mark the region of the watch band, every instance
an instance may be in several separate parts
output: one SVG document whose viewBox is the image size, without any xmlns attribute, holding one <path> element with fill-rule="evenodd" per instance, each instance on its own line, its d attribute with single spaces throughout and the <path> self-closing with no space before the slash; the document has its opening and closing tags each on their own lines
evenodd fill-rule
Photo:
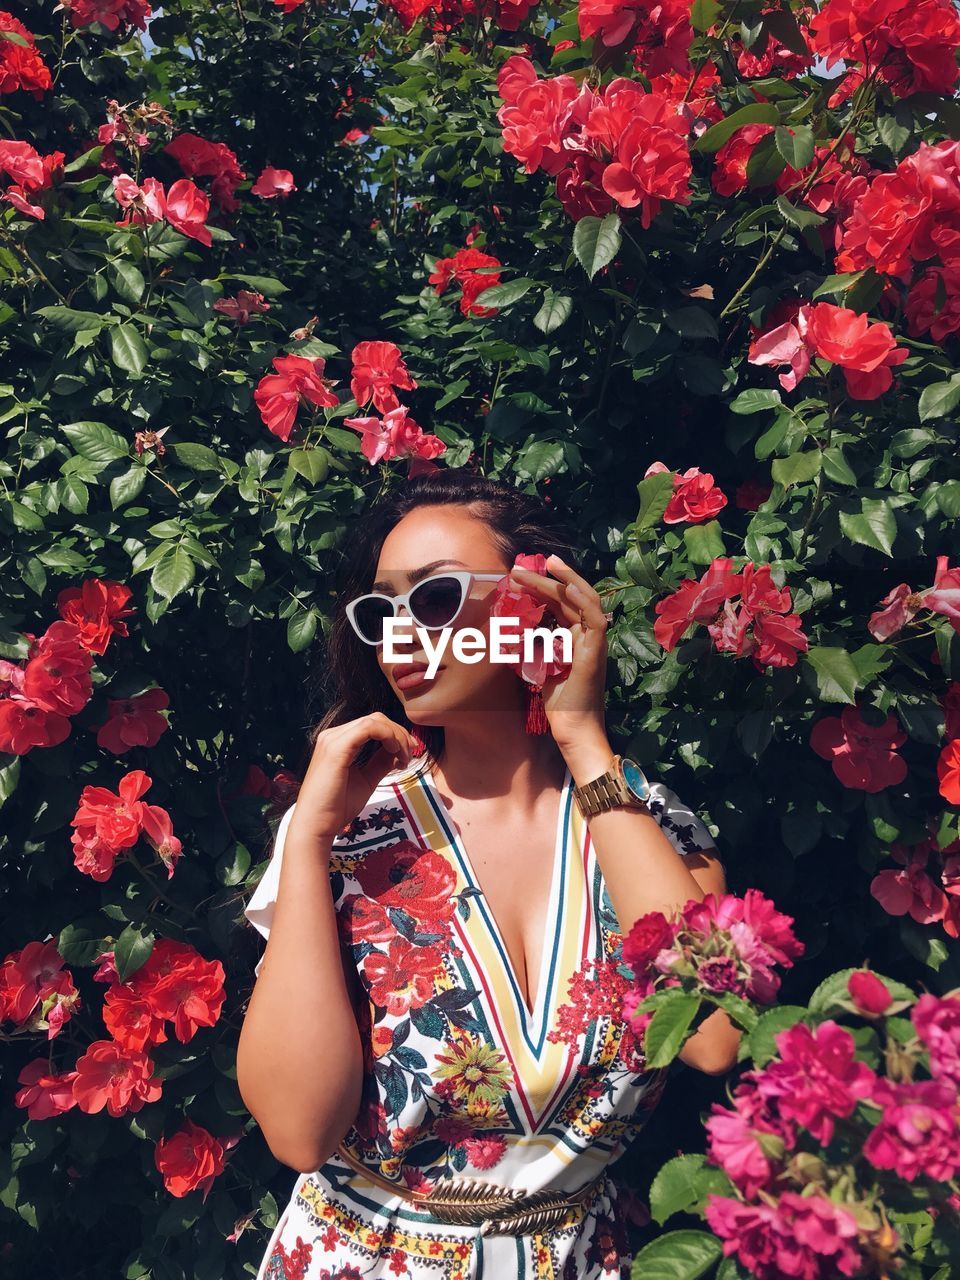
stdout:
<svg viewBox="0 0 960 1280">
<path fill-rule="evenodd" d="M 649 811 L 647 804 L 632 792 L 624 780 L 620 768 L 621 755 L 614 756 L 609 768 L 605 773 L 585 784 L 575 787 L 573 793 L 582 814 L 587 817 L 618 807 L 634 808 Z"/>
</svg>

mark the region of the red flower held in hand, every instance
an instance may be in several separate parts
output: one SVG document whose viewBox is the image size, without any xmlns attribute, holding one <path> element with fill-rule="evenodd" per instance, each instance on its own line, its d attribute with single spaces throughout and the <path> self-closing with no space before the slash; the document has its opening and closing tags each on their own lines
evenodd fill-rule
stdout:
<svg viewBox="0 0 960 1280">
<path fill-rule="evenodd" d="M 169 1138 L 161 1138 L 155 1146 L 155 1164 L 163 1179 L 165 1188 L 174 1196 L 180 1198 L 199 1188 L 205 1201 L 215 1179 L 224 1169 L 224 1145 L 204 1128 L 187 1119 L 182 1128 Z"/>
<path fill-rule="evenodd" d="M 124 699 L 108 699 L 107 719 L 98 726 L 91 726 L 97 730 L 97 744 L 117 755 L 124 754 L 134 746 L 151 747 L 155 746 L 162 734 L 169 729 L 169 723 L 160 712 L 169 706 L 169 697 L 162 688 L 153 688 L 139 695 Z"/>
<path fill-rule="evenodd" d="M 895 750 L 906 742 L 907 734 L 900 726 L 894 714 L 890 712 L 881 725 L 870 724 L 862 719 L 859 709 L 853 706 L 845 706 L 840 716 L 823 717 L 813 725 L 809 740 L 811 748 L 820 756 L 831 761 L 834 773 L 845 787 L 874 793 L 903 781 L 907 773 L 906 763 Z"/>
<path fill-rule="evenodd" d="M 299 406 L 303 403 L 332 408 L 337 407 L 339 400 L 331 390 L 336 381 L 324 377 L 325 360 L 319 357 L 311 358 L 294 355 L 276 356 L 272 362 L 276 373 L 265 375 L 259 382 L 253 397 L 258 407 L 263 421 L 270 431 L 284 441 L 289 441 Z"/>
<path fill-rule="evenodd" d="M 386 341 L 367 341 L 356 344 L 352 353 L 351 392 L 359 407 L 365 407 L 371 400 L 378 413 L 385 414 L 400 407 L 394 388 L 405 390 L 415 389 L 417 384 L 410 375 L 397 345 Z"/>
</svg>

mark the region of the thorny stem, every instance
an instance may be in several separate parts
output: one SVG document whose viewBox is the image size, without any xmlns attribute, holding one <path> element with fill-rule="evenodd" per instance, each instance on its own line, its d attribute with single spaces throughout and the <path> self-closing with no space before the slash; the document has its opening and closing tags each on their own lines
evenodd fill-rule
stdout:
<svg viewBox="0 0 960 1280">
<path fill-rule="evenodd" d="M 681 101 L 682 106 L 688 101 L 701 72 L 710 58 L 709 49 L 697 66 Z M 740 0 L 736 0 L 730 12 L 727 16 L 716 38 L 717 42 L 721 44 L 736 14 L 740 4 Z"/>
<path fill-rule="evenodd" d="M 839 135 L 794 195 L 794 203 L 799 203 L 811 188 L 829 161 L 856 126 L 867 88 L 872 86 L 876 76 L 876 71 L 859 85 L 855 95 L 850 121 L 842 127 Z M 770 259 L 789 228 L 785 221 L 745 282 L 736 291 L 721 311 L 720 318 L 725 317 L 754 281 Z"/>
</svg>

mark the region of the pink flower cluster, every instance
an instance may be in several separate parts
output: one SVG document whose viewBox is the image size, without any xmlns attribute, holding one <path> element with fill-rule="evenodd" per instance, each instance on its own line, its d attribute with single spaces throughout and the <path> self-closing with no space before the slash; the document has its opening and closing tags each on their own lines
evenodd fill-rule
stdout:
<svg viewBox="0 0 960 1280">
<path fill-rule="evenodd" d="M 70 971 L 65 969 L 55 941 L 30 942 L 21 949 L 8 954 L 0 965 L 0 1022 L 12 1021 L 19 1032 L 34 1032 L 46 1029 L 48 1039 L 55 1038 L 81 1002 Z"/>
<path fill-rule="evenodd" d="M 696 467 L 691 467 L 681 473 L 673 472 L 673 493 L 661 518 L 665 524 L 685 523 L 689 524 L 702 523 L 715 517 L 728 503 L 728 498 L 716 484 L 712 474 L 702 472 Z M 662 461 L 655 461 L 649 465 L 644 473 L 644 477 L 671 471 Z"/>
<path fill-rule="evenodd" d="M 501 67 L 496 84 L 504 103 L 497 115 L 503 129 L 504 148 L 531 173 L 539 169 L 557 178 L 557 194 L 567 214 L 576 220 L 588 215 L 601 216 L 617 208 L 639 209 L 642 226 L 647 229 L 665 201 L 689 204 L 692 165 L 687 141 L 690 124 L 673 99 L 660 92 L 646 92 L 638 82 L 619 77 L 596 91 L 567 74 L 541 80 L 529 59 L 515 54 Z"/>
<path fill-rule="evenodd" d="M 45 217 L 45 209 L 35 202 L 40 193 L 51 188 L 54 184 L 62 179 L 65 153 L 56 151 L 44 156 L 39 154 L 30 144 L 22 141 L 2 139 L 0 143 L 0 172 L 9 179 L 9 183 L 0 195 L 0 199 L 8 202 L 21 213 L 42 221 Z"/>
<path fill-rule="evenodd" d="M 164 220 L 177 231 L 207 246 L 212 245 L 212 234 L 206 223 L 210 207 L 208 198 L 192 181 L 185 179 L 176 180 L 167 191 L 156 178 L 146 177 L 140 186 L 128 174 L 119 174 L 113 177 L 114 196 L 125 212 L 117 225 L 141 224 L 145 225 Z"/>
<path fill-rule="evenodd" d="M 776 1035 L 776 1055 L 764 1066 L 746 1073 L 734 1090 L 732 1108 L 713 1103 L 707 1124 L 708 1158 L 728 1175 L 740 1198 L 709 1194 L 706 1206 L 707 1223 L 724 1242 L 724 1254 L 733 1254 L 759 1280 L 777 1280 L 786 1275 L 825 1280 L 836 1275 L 857 1276 L 866 1258 L 891 1260 L 899 1240 L 883 1213 L 882 1189 L 890 1186 L 870 1170 L 891 1174 L 906 1183 L 944 1183 L 957 1176 L 960 1164 L 960 992 L 941 997 L 925 994 L 912 1005 L 911 1018 L 917 1038 L 908 1045 L 898 1041 L 897 1078 L 881 1076 L 858 1057 L 852 1032 L 830 1018 L 813 1027 L 801 1021 Z M 903 1008 L 910 1001 L 894 1000 L 882 979 L 862 969 L 850 975 L 842 1005 L 874 1020 Z M 823 1157 L 823 1148 L 837 1141 L 829 1164 Z M 922 1064 L 928 1066 L 930 1079 L 915 1076 Z M 844 1190 L 842 1200 L 830 1191 L 840 1185 Z"/>
<path fill-rule="evenodd" d="M 806 375 L 815 356 L 842 367 L 847 392 L 853 399 L 874 400 L 893 385 L 892 369 L 908 358 L 907 347 L 898 347 L 890 328 L 882 322 L 871 322 L 868 317 L 830 303 L 788 303 L 781 305 L 780 311 L 788 310 L 788 316 L 775 326 L 754 338 L 749 347 L 748 361 L 758 365 L 789 365 L 789 370 L 778 376 L 784 390 L 793 390 Z"/>
<path fill-rule="evenodd" d="M 139 799 L 153 785 L 150 777 L 141 770 L 132 770 L 120 781 L 117 794 L 104 787 L 88 786 L 83 787 L 78 808 L 71 821 L 75 866 L 98 881 L 106 881 L 112 875 L 117 859 L 136 845 L 143 835 L 167 868 L 168 879 L 172 876 L 182 849 L 181 841 L 174 835 L 170 815 L 165 809 Z"/>
<path fill-rule="evenodd" d="M 344 424 L 360 431 L 362 451 L 370 463 L 406 456 L 412 459 L 408 475 L 414 475 L 421 471 L 437 469 L 430 461 L 444 452 L 447 446 L 438 436 L 426 433 L 409 415 L 408 407 L 400 404 L 395 390 L 414 390 L 417 384 L 410 374 L 396 345 L 385 341 L 369 341 L 356 344 L 352 353 L 351 393 L 361 408 L 370 403 L 382 416 L 344 418 Z"/>
<path fill-rule="evenodd" d="M 717 651 L 731 653 L 737 657 L 750 656 L 759 671 L 768 666 L 794 666 L 799 652 L 808 649 L 809 641 L 801 629 L 801 616 L 791 612 L 790 587 L 777 588 L 772 581 L 770 565 L 756 566 L 749 562 L 735 572 L 731 558 L 719 557 L 713 561 L 700 580 L 684 579 L 676 591 L 655 603 L 654 636 L 667 652 L 674 648 L 692 623 L 705 623 Z"/>
<path fill-rule="evenodd" d="M 623 940 L 622 959 L 634 970 L 635 986 L 625 1007 L 637 1026 L 637 1005 L 655 990 L 683 985 L 697 992 L 720 995 L 726 992 L 764 1005 L 773 1002 L 781 981 L 773 966 L 790 968 L 805 948 L 792 931 L 792 921 L 758 890 L 750 887 L 743 896 L 709 894 L 700 902 L 690 898 L 672 921 L 659 912 L 648 913 L 638 919 Z"/>
<path fill-rule="evenodd" d="M 895 916 L 908 915 L 919 924 L 930 925 L 938 922 L 950 937 L 960 938 L 960 839 L 940 849 L 932 835 L 911 846 L 898 841 L 892 844 L 889 851 L 898 868 L 883 869 L 871 881 L 870 892 L 888 914 Z"/>
</svg>

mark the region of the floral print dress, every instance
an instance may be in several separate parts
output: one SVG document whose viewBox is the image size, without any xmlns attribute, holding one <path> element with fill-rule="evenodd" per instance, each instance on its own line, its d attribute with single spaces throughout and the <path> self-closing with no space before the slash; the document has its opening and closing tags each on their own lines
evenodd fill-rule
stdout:
<svg viewBox="0 0 960 1280">
<path fill-rule="evenodd" d="M 383 779 L 360 814 L 334 840 L 331 861 L 331 883 L 344 955 L 356 966 L 364 998 L 357 1012 L 365 1058 L 362 1104 L 344 1144 L 353 1156 L 400 1185 L 426 1191 L 448 1175 L 533 1191 L 548 1188 L 572 1192 L 604 1173 L 591 1196 L 555 1226 L 523 1235 L 482 1234 L 479 1226 L 451 1226 L 361 1176 L 336 1153 L 317 1171 L 300 1175 L 268 1243 L 256 1280 L 475 1280 L 593 1280 L 630 1275 L 624 1208 L 607 1170 L 642 1127 L 663 1093 L 666 1071 L 645 1069 L 629 1026 L 609 994 L 627 986 L 618 964 L 621 938 L 585 820 L 573 799 L 573 777 L 566 769 L 555 839 L 555 858 L 540 974 L 532 1010 L 527 1007 L 497 924 L 479 888 L 473 866 L 423 758 Z M 703 822 L 663 783 L 652 782 L 651 808 L 681 857 L 715 845 Z M 268 937 L 292 805 L 281 818 L 268 868 L 245 908 L 247 918 Z"/>
</svg>

